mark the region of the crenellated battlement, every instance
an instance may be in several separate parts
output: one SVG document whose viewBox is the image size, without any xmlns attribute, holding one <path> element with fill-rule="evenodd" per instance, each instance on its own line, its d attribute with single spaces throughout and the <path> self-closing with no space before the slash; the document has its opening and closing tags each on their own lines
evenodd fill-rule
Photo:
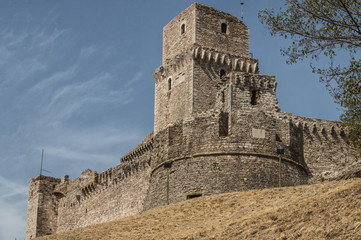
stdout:
<svg viewBox="0 0 361 240">
<path fill-rule="evenodd" d="M 346 131 L 341 126 L 340 122 L 321 119 L 317 119 L 305 117 L 296 116 L 289 114 L 280 113 L 276 115 L 279 120 L 285 123 L 289 123 L 293 125 L 297 128 L 305 132 L 305 136 L 310 138 L 319 140 L 324 139 L 333 139 L 339 141 L 341 138 L 345 143 L 349 144 L 347 137 Z"/>
<path fill-rule="evenodd" d="M 141 156 L 145 153 L 153 150 L 153 141 L 154 143 L 153 133 L 150 133 L 145 140 L 134 149 L 121 158 L 120 161 L 122 163 L 128 162 Z"/>
<path fill-rule="evenodd" d="M 192 49 L 193 59 L 198 60 L 204 61 L 209 63 L 218 64 L 225 67 L 229 68 L 233 71 L 237 71 L 249 73 L 258 73 L 258 60 L 250 57 L 246 55 L 241 56 L 233 55 L 233 54 L 206 47 L 197 46 Z"/>
</svg>

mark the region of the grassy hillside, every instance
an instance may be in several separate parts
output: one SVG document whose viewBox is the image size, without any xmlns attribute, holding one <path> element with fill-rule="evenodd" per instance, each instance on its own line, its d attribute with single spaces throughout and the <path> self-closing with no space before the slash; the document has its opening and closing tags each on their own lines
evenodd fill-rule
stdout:
<svg viewBox="0 0 361 240">
<path fill-rule="evenodd" d="M 197 198 L 163 207 L 156 208 L 140 214 L 104 224 L 100 224 L 36 239 L 42 240 L 49 239 L 69 240 L 98 239 L 193 239 L 341 239 L 361 239 L 361 178 L 327 182 L 304 186 L 258 190 L 231 193 Z"/>
</svg>

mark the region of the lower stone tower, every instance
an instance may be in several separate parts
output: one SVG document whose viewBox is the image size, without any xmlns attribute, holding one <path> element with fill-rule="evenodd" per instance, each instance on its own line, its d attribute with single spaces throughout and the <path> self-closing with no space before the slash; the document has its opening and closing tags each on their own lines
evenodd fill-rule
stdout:
<svg viewBox="0 0 361 240">
<path fill-rule="evenodd" d="M 48 235 L 58 232 L 57 231 L 58 200 L 55 194 L 53 194 L 56 185 L 60 184 L 60 179 L 51 177 L 43 176 L 41 175 L 35 178 L 34 178 L 29 181 L 29 194 L 28 203 L 27 222 L 26 233 L 27 239 L 31 239 L 39 236 Z"/>
</svg>

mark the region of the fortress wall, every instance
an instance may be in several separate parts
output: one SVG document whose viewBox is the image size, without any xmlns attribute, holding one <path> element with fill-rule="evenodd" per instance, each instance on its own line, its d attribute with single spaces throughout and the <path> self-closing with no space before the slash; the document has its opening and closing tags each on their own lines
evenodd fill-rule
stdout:
<svg viewBox="0 0 361 240">
<path fill-rule="evenodd" d="M 167 204 L 167 180 L 169 183 L 169 203 L 173 203 L 185 200 L 193 195 L 208 195 L 236 191 L 274 187 L 278 187 L 279 175 L 279 165 L 277 157 L 273 158 L 254 155 L 220 155 L 213 154 L 206 156 L 201 156 L 182 159 L 173 162 L 171 169 L 165 169 L 162 166 L 154 171 L 152 177 L 152 183 L 149 190 L 145 208 L 145 210 Z M 307 184 L 307 175 L 305 171 L 289 162 L 283 160 L 281 173 L 282 175 L 282 186 L 290 186 L 303 184 Z M 166 179 L 168 174 L 169 180 Z"/>
<path fill-rule="evenodd" d="M 83 172 L 81 177 L 67 182 L 67 189 L 66 193 L 59 201 L 58 216 L 57 220 L 58 228 L 58 232 L 65 231 L 94 224 L 111 221 L 123 217 L 133 215 L 143 210 L 144 201 L 149 187 L 150 175 L 150 163 L 152 155 L 152 147 L 148 146 L 151 139 L 147 142 L 144 142 L 138 146 L 131 152 L 122 158 L 122 163 L 115 167 L 107 170 L 99 174 L 88 169 Z"/>
<path fill-rule="evenodd" d="M 341 127 L 339 122 L 317 119 L 303 117 L 293 116 L 290 120 L 293 127 L 292 131 L 299 131 L 302 135 L 302 142 L 298 143 L 303 147 L 304 160 L 308 167 L 311 173 L 313 178 L 311 181 L 316 181 L 322 179 L 331 179 L 340 176 L 357 168 L 360 168 L 360 160 L 357 159 L 356 154 L 351 144 L 347 139 L 346 134 Z"/>
<path fill-rule="evenodd" d="M 276 124 L 272 114 L 268 114 L 261 112 L 244 112 L 240 111 L 234 113 L 234 119 L 238 119 L 231 126 L 232 134 L 227 136 L 219 137 L 219 119 L 222 113 L 216 112 L 203 113 L 192 119 L 178 123 L 165 130 L 160 132 L 155 136 L 154 153 L 154 161 L 152 165 L 152 174 L 150 187 L 145 205 L 146 209 L 166 204 L 167 188 L 167 177 L 169 173 L 169 202 L 172 203 L 184 200 L 192 194 L 199 194 L 206 195 L 227 192 L 278 186 L 279 174 L 279 160 L 276 154 Z M 298 185 L 307 183 L 308 177 L 306 170 L 301 165 L 290 158 L 291 154 L 289 150 L 285 155 L 282 164 L 282 186 Z M 163 163 L 167 161 L 172 161 L 171 169 L 165 169 Z"/>
<path fill-rule="evenodd" d="M 230 138 L 236 138 L 238 143 L 242 148 L 244 150 L 248 152 L 265 153 L 273 155 L 276 155 L 277 144 L 276 143 L 276 127 L 275 120 L 271 114 L 260 111 L 235 111 L 230 115 L 232 116 L 230 130 L 231 133 Z"/>
<path fill-rule="evenodd" d="M 152 169 L 166 161 L 196 154 L 205 154 L 221 152 L 230 153 L 242 152 L 264 154 L 275 156 L 278 144 L 276 136 L 280 127 L 286 129 L 281 135 L 279 141 L 290 144 L 285 144 L 286 149 L 285 156 L 301 164 L 303 163 L 301 160 L 297 161 L 297 158 L 293 155 L 293 151 L 290 147 L 291 134 L 289 121 L 282 124 L 275 118 L 274 114 L 260 111 L 234 111 L 229 114 L 224 112 L 216 111 L 208 111 L 183 121 L 181 121 L 158 133 L 155 138 L 154 149 L 154 157 L 152 163 Z M 225 123 L 221 123 L 223 119 L 228 120 L 222 116 L 228 114 L 230 120 Z M 226 130 L 224 130 L 224 124 L 229 124 Z M 297 146 L 298 142 L 292 143 Z M 283 139 L 287 137 L 290 139 Z"/>
</svg>

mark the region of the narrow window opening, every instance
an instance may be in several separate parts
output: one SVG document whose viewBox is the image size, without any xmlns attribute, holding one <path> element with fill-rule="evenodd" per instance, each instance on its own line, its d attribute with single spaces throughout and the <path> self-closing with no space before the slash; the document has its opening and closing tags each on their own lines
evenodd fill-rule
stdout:
<svg viewBox="0 0 361 240">
<path fill-rule="evenodd" d="M 251 104 L 253 105 L 257 105 L 257 91 L 256 90 L 252 90 L 251 95 Z"/>
<path fill-rule="evenodd" d="M 276 141 L 278 142 L 282 142 L 282 141 L 279 135 L 277 133 L 276 136 Z"/>
<path fill-rule="evenodd" d="M 221 112 L 219 116 L 219 136 L 223 137 L 228 136 L 228 129 L 229 127 L 228 122 L 229 118 L 228 113 L 225 112 Z"/>
<path fill-rule="evenodd" d="M 219 75 L 221 79 L 226 75 L 226 72 L 223 68 L 222 70 L 221 68 L 220 73 Z"/>
<path fill-rule="evenodd" d="M 226 23 L 222 23 L 221 26 L 221 32 L 223 33 L 227 33 L 227 24 Z"/>
<path fill-rule="evenodd" d="M 189 199 L 200 197 L 203 195 L 201 194 L 189 194 L 191 195 L 187 195 L 186 197 L 187 201 Z"/>
<path fill-rule="evenodd" d="M 181 34 L 184 34 L 185 32 L 185 24 L 182 24 L 181 27 Z"/>
<path fill-rule="evenodd" d="M 170 77 L 168 80 L 168 90 L 171 90 L 172 88 L 172 80 Z"/>
</svg>

